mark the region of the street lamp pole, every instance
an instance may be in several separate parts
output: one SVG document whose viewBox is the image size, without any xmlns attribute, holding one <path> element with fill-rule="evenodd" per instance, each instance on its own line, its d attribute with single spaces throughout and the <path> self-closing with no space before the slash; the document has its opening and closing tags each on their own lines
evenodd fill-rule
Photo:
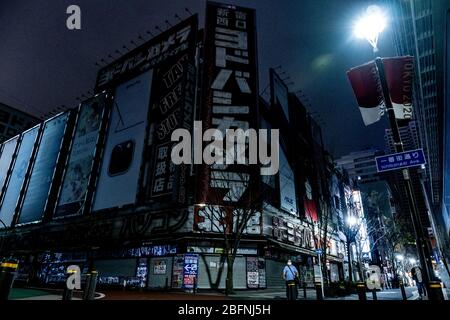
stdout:
<svg viewBox="0 0 450 320">
<path fill-rule="evenodd" d="M 421 223 L 416 201 L 414 196 L 412 183 L 410 177 L 409 169 L 406 168 L 402 170 L 403 179 L 410 209 L 411 218 L 415 235 L 416 235 L 416 244 L 420 262 L 423 270 L 425 270 L 425 280 L 427 284 L 432 278 L 430 258 L 427 245 L 424 236 L 423 228 Z M 398 153 L 404 152 L 404 147 L 402 143 L 397 121 L 395 117 L 395 113 L 392 104 L 386 79 L 383 62 L 381 58 L 377 57 L 375 61 L 379 75 L 380 83 L 382 88 L 384 100 L 394 142 L 395 150 Z"/>
<path fill-rule="evenodd" d="M 417 206 L 409 171 L 408 169 L 403 169 L 402 173 L 410 211 L 413 228 L 416 238 L 416 245 L 421 266 L 424 271 L 424 280 L 428 283 L 432 278 L 432 268 L 427 243 L 424 236 L 423 228 Z M 380 9 L 375 6 L 370 6 L 367 11 L 368 16 L 359 20 L 355 27 L 355 33 L 359 38 L 364 38 L 370 43 L 373 48 L 374 55 L 378 54 L 377 44 L 379 35 L 383 30 L 385 26 L 385 19 Z M 402 143 L 399 129 L 391 99 L 385 73 L 384 65 L 381 57 L 375 57 L 375 62 L 382 90 L 385 105 L 395 146 L 395 151 L 398 153 L 405 151 Z"/>
</svg>

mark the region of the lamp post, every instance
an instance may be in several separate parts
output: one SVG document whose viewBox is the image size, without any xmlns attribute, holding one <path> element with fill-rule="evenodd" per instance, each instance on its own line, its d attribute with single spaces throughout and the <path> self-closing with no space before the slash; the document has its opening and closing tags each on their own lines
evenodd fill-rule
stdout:
<svg viewBox="0 0 450 320">
<path fill-rule="evenodd" d="M 424 271 L 424 279 L 427 284 L 433 278 L 430 257 L 422 226 L 413 191 L 413 189 L 408 169 L 403 169 L 402 172 L 410 210 L 411 217 L 416 239 L 416 244 L 420 263 Z M 369 42 L 373 49 L 375 55 L 379 51 L 377 46 L 379 37 L 387 25 L 387 20 L 386 16 L 378 6 L 369 6 L 366 15 L 360 18 L 355 24 L 354 33 L 356 37 L 365 39 Z M 397 122 L 395 116 L 386 79 L 383 62 L 380 57 L 376 57 L 375 60 L 381 86 L 386 109 L 393 137 L 396 152 L 399 153 L 405 151 L 402 143 Z"/>
</svg>

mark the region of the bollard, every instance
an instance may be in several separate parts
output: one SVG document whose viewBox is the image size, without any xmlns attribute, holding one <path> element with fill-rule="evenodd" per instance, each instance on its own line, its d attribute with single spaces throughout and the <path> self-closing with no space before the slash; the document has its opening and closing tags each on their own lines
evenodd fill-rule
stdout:
<svg viewBox="0 0 450 320">
<path fill-rule="evenodd" d="M 9 260 L 9 261 L 1 263 L 0 268 L 0 301 L 4 300 L 8 300 L 8 297 L 11 289 L 13 285 L 16 271 L 18 267 L 18 263 L 17 262 L 13 260 Z"/>
<path fill-rule="evenodd" d="M 304 299 L 307 299 L 307 287 L 306 282 L 303 282 L 303 291 Z"/>
<path fill-rule="evenodd" d="M 95 298 L 95 293 L 97 282 L 98 276 L 98 272 L 94 270 L 95 271 L 92 271 L 86 275 L 86 284 L 85 289 L 83 293 L 83 300 L 94 300 Z"/>
<path fill-rule="evenodd" d="M 407 300 L 407 298 L 405 288 L 403 282 L 404 281 L 399 281 L 399 285 L 401 290 L 402 298 L 403 300 Z"/>
<path fill-rule="evenodd" d="M 321 282 L 315 282 L 316 296 L 318 301 L 319 300 L 323 300 L 322 287 Z"/>
<path fill-rule="evenodd" d="M 356 286 L 358 296 L 360 301 L 365 301 L 367 300 L 366 291 L 366 284 L 362 282 L 358 282 Z"/>
<path fill-rule="evenodd" d="M 373 300 L 377 300 L 377 298 L 376 289 L 373 289 L 372 292 L 372 296 Z"/>
<path fill-rule="evenodd" d="M 194 275 L 193 286 L 193 293 L 195 296 L 197 289 L 197 279 Z"/>
<path fill-rule="evenodd" d="M 428 299 L 431 300 L 437 301 L 441 301 L 445 300 L 444 297 L 442 288 L 442 284 L 438 281 L 430 281 L 427 289 Z"/>
</svg>

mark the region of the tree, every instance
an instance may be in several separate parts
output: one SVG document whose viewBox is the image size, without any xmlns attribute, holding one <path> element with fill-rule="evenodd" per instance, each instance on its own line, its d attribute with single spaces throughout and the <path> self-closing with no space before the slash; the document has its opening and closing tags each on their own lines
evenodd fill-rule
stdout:
<svg viewBox="0 0 450 320">
<path fill-rule="evenodd" d="M 208 196 L 208 204 L 200 204 L 200 208 L 198 208 L 198 215 L 204 220 L 196 225 L 200 226 L 200 231 L 217 234 L 223 241 L 223 251 L 219 271 L 215 280 L 212 279 L 209 267 L 204 260 L 212 288 L 218 288 L 222 274 L 223 274 L 224 262 L 226 262 L 226 288 L 225 293 L 228 295 L 234 292 L 233 278 L 234 278 L 233 270 L 234 264 L 238 251 L 243 236 L 249 234 L 261 234 L 262 193 L 259 192 L 251 178 L 250 174 L 244 173 L 232 173 L 215 171 L 215 181 L 222 181 L 218 185 L 222 188 L 210 188 Z"/>
</svg>

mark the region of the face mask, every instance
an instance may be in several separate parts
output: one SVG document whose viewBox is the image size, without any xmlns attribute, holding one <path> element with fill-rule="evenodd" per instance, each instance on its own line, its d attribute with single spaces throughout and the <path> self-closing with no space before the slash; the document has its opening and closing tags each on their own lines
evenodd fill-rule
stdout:
<svg viewBox="0 0 450 320">
<path fill-rule="evenodd" d="M 288 262 L 287 265 L 290 266 L 293 264 L 290 262 Z"/>
</svg>

